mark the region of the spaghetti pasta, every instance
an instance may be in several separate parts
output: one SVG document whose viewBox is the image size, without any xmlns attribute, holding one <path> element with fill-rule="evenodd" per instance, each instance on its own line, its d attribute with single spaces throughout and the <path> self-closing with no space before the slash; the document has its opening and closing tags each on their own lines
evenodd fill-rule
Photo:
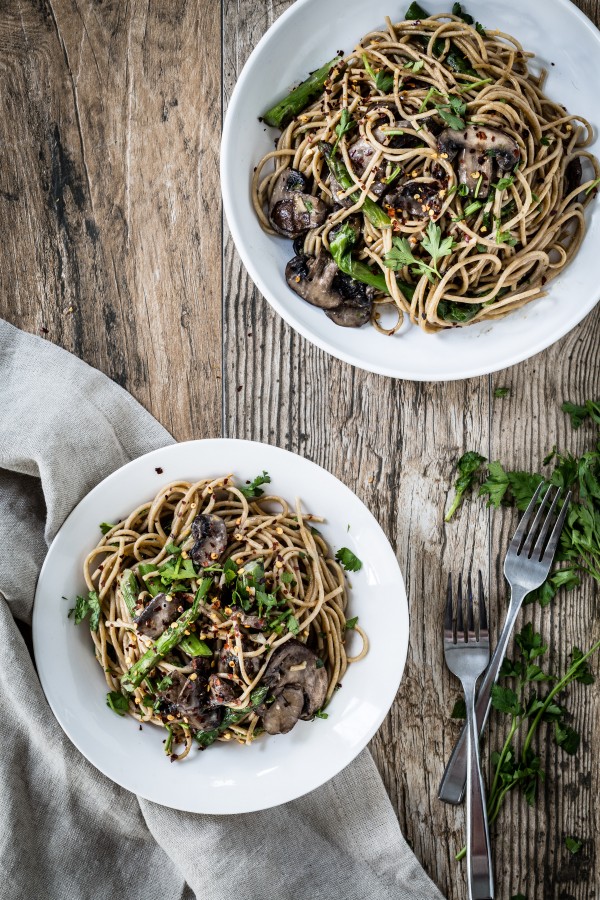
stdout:
<svg viewBox="0 0 600 900">
<path fill-rule="evenodd" d="M 289 286 L 309 302 L 322 307 L 337 324 L 358 326 L 368 322 L 385 335 L 397 332 L 405 317 L 428 333 L 503 316 L 544 295 L 547 283 L 561 272 L 577 252 L 585 233 L 584 209 L 595 194 L 600 166 L 588 149 L 594 136 L 588 120 L 570 113 L 543 93 L 547 72 L 534 73 L 530 65 L 532 57 L 512 35 L 466 23 L 460 15 L 444 14 L 393 23 L 367 34 L 350 54 L 338 60 L 328 74 L 322 94 L 284 126 L 276 147 L 259 161 L 252 180 L 253 204 L 261 225 L 267 233 L 293 236 L 297 255 L 285 271 Z M 385 327 L 380 314 L 386 308 L 395 312 L 395 320 Z"/>
<path fill-rule="evenodd" d="M 109 706 L 144 723 L 153 723 L 167 729 L 166 749 L 172 759 L 184 759 L 196 738 L 201 748 L 217 740 L 251 743 L 263 730 L 286 731 L 299 718 L 312 718 L 331 698 L 350 662 L 360 660 L 369 649 L 366 634 L 352 621 L 363 642 L 361 652 L 349 659 L 345 647 L 348 595 L 344 571 L 313 524 L 323 520 L 302 512 L 299 500 L 294 511 L 283 497 L 264 494 L 258 484 L 270 481 L 266 474 L 248 486 L 237 486 L 232 476 L 188 482 L 173 481 L 115 525 L 104 526 L 105 534 L 84 561 L 84 575 L 89 595 L 98 606 L 97 621 L 90 623 L 96 658 L 106 674 Z"/>
</svg>

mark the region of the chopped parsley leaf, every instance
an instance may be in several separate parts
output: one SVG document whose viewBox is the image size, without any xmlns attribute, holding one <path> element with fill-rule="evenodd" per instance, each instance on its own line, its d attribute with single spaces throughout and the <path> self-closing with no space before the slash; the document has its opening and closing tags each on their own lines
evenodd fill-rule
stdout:
<svg viewBox="0 0 600 900">
<path fill-rule="evenodd" d="M 240 491 L 246 499 L 251 499 L 263 495 L 264 491 L 260 487 L 261 485 L 270 483 L 271 479 L 267 472 L 263 471 L 262 475 L 257 476 L 252 482 L 239 488 Z"/>
<path fill-rule="evenodd" d="M 335 558 L 342 566 L 347 571 L 351 571 L 355 572 L 360 570 L 362 567 L 362 561 L 349 549 L 345 547 L 341 547 L 335 554 Z"/>
<path fill-rule="evenodd" d="M 119 692 L 112 691 L 106 694 L 106 702 L 108 707 L 120 716 L 124 716 L 127 712 L 129 707 L 129 701 L 124 695 Z"/>
<path fill-rule="evenodd" d="M 70 610 L 68 614 L 69 618 L 74 617 L 75 624 L 78 625 L 89 616 L 89 626 L 92 631 L 98 631 L 101 608 L 98 596 L 95 591 L 90 591 L 86 597 L 78 595 L 75 602 L 75 607 Z"/>
</svg>

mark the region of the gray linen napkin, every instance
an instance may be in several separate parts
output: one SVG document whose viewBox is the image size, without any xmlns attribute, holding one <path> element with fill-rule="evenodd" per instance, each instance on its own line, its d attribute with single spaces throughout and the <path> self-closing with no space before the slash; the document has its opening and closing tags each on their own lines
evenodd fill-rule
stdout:
<svg viewBox="0 0 600 900">
<path fill-rule="evenodd" d="M 380 778 L 368 750 L 324 787 L 294 802 L 264 812 L 234 817 L 185 814 L 148 802 L 120 788 L 92 767 L 67 739 L 49 709 L 16 620 L 30 624 L 36 579 L 48 545 L 71 509 L 97 482 L 130 459 L 173 440 L 133 398 L 103 375 L 57 347 L 0 321 L 0 708 L 0 879 L 2 900 L 42 897 L 52 900 L 79 900 L 126 897 L 130 900 L 231 900 L 232 895 L 247 900 L 334 900 L 434 900 L 441 897 L 406 844 Z"/>
</svg>

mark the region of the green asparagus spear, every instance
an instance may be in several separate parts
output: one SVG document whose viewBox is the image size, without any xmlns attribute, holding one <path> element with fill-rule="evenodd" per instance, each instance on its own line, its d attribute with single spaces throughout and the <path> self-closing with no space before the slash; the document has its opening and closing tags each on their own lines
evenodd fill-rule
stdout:
<svg viewBox="0 0 600 900">
<path fill-rule="evenodd" d="M 191 607 L 186 610 L 177 620 L 158 637 L 154 644 L 121 678 L 122 688 L 130 692 L 136 689 L 161 659 L 176 646 L 180 643 L 181 639 L 185 636 L 184 632 L 197 618 L 199 614 L 201 601 L 206 595 L 213 582 L 212 578 L 204 578 L 198 589 Z"/>
<path fill-rule="evenodd" d="M 120 577 L 119 581 L 119 585 L 123 598 L 131 616 L 135 616 L 136 612 L 136 607 L 140 591 L 140 587 L 134 572 L 127 568 Z"/>
<path fill-rule="evenodd" d="M 323 141 L 319 143 L 319 148 L 326 160 L 331 173 L 343 190 L 351 189 L 354 184 L 346 167 L 342 161 L 334 155 L 332 146 L 328 143 Z M 365 215 L 375 227 L 382 228 L 391 227 L 391 221 L 388 215 L 369 197 L 365 196 L 362 209 Z M 357 191 L 349 196 L 354 202 L 358 201 L 361 193 Z"/>
<path fill-rule="evenodd" d="M 325 82 L 331 69 L 341 61 L 341 57 L 336 57 L 314 72 L 287 96 L 263 115 L 262 120 L 268 125 L 282 129 L 296 116 L 304 110 L 309 104 L 313 100 L 323 92 Z"/>
<path fill-rule="evenodd" d="M 184 636 L 179 643 L 179 647 L 190 657 L 208 657 L 212 656 L 212 651 L 208 645 L 193 633 L 188 636 Z"/>
<path fill-rule="evenodd" d="M 471 67 L 469 60 L 463 54 L 455 45 L 451 43 L 450 48 L 444 61 L 450 69 L 459 73 L 464 74 L 473 75 L 477 74 Z M 412 2 L 405 15 L 406 20 L 413 21 L 425 19 L 429 18 L 429 14 L 420 6 L 418 2 Z M 433 53 L 437 58 L 443 53 L 445 41 L 439 38 L 433 45 Z M 421 38 L 421 42 L 426 46 L 428 42 L 426 38 Z"/>
<path fill-rule="evenodd" d="M 268 688 L 265 685 L 254 690 L 250 696 L 250 704 L 242 709 L 227 708 L 220 725 L 213 729 L 202 732 L 196 732 L 195 737 L 201 747 L 205 748 L 210 745 L 231 725 L 236 724 L 259 705 L 263 702 L 268 692 Z"/>
<path fill-rule="evenodd" d="M 357 237 L 352 227 L 343 223 L 330 240 L 330 251 L 334 260 L 341 271 L 358 281 L 370 285 L 383 293 L 390 294 L 383 273 L 375 273 L 364 263 L 353 258 L 351 252 Z M 415 290 L 414 286 L 407 283 L 398 281 L 398 286 L 407 299 L 411 300 Z"/>
</svg>

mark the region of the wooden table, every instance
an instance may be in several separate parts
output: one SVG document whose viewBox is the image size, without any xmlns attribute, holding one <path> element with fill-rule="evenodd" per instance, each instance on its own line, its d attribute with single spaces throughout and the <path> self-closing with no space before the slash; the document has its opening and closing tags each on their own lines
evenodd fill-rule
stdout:
<svg viewBox="0 0 600 900">
<path fill-rule="evenodd" d="M 407 581 L 411 607 L 411 646 L 404 679 L 393 709 L 371 745 L 404 833 L 424 866 L 449 899 L 466 897 L 461 866 L 452 857 L 463 841 L 463 811 L 445 807 L 436 800 L 437 784 L 458 729 L 448 718 L 459 689 L 443 667 L 439 628 L 446 570 L 481 566 L 487 574 L 489 600 L 499 619 L 507 597 L 499 559 L 514 521 L 510 514 L 490 514 L 481 503 L 467 504 L 451 525 L 443 526 L 443 512 L 457 457 L 468 447 L 514 467 L 536 468 L 553 443 L 579 452 L 590 440 L 590 431 L 573 432 L 558 406 L 565 398 L 578 401 L 598 394 L 600 309 L 551 349 L 501 374 L 453 384 L 410 384 L 363 373 L 329 357 L 294 333 L 270 308 L 251 283 L 237 256 L 222 217 L 218 177 L 219 133 L 224 108 L 249 51 L 290 0 L 174 0 L 164 3 L 7 0 L 0 10 L 0 148 L 0 314 L 17 325 L 62 345 L 128 388 L 179 440 L 224 435 L 275 443 L 317 461 L 347 483 L 375 513 L 394 546 Z M 519 795 L 509 801 L 493 834 L 500 899 L 521 891 L 531 900 L 595 898 L 600 880 L 600 858 L 595 837 L 600 831 L 600 705 L 596 689 L 576 686 L 567 701 L 585 737 L 575 759 L 549 745 L 543 752 L 547 781 L 540 800 L 532 810 Z M 573 644 L 586 647 L 598 635 L 597 594 L 588 585 L 544 610 L 529 606 L 522 617 L 542 629 L 561 668 Z M 564 847 L 565 834 L 584 838 L 583 852 L 573 858 Z M 600 0 L 579 0 L 580 7 L 600 22 Z M 493 398 L 497 385 L 510 388 L 509 398 Z M 485 746 L 493 748 L 501 739 L 496 726 Z"/>
</svg>

